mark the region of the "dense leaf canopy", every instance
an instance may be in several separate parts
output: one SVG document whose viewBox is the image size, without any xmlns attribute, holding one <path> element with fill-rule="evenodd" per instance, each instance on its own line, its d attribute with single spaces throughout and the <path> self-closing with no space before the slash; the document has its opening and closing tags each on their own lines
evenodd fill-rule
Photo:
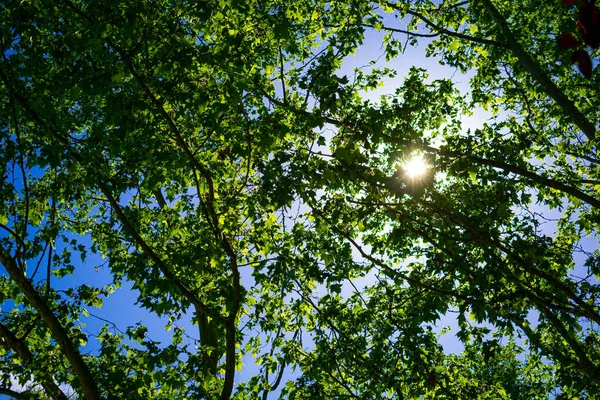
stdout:
<svg viewBox="0 0 600 400">
<path fill-rule="evenodd" d="M 0 151 L 2 180 L 0 184 L 0 393 L 17 398 L 149 399 L 250 398 L 410 398 L 463 399 L 597 398 L 600 394 L 600 254 L 597 237 L 600 226 L 600 157 L 596 144 L 600 117 L 598 72 L 587 78 L 571 67 L 572 51 L 561 48 L 556 38 L 563 34 L 578 35 L 576 2 L 469 0 L 463 2 L 418 0 L 275 0 L 163 1 L 6 0 L 0 3 Z M 127 327 L 93 317 L 122 290 L 134 292 L 133 302 L 157 319 L 132 314 Z M 414 65 L 400 74 L 398 68 L 415 62 L 418 49 L 427 53 L 430 71 Z M 404 167 L 414 156 L 424 160 L 425 174 L 411 174 Z M 597 60 L 597 49 L 570 43 Z M 363 54 L 359 69 L 347 66 L 355 54 Z M 579 0 L 590 13 L 599 11 L 589 0 Z M 448 337 L 454 337 L 454 346 L 441 346 Z"/>
</svg>

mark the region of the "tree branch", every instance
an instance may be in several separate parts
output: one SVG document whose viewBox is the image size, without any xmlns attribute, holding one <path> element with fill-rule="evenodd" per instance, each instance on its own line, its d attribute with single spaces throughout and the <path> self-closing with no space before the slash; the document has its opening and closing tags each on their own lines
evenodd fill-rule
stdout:
<svg viewBox="0 0 600 400">
<path fill-rule="evenodd" d="M 600 200 L 597 199 L 577 189 L 555 180 L 543 177 L 522 167 L 509 164 L 502 161 L 492 160 L 467 154 L 449 150 L 443 150 L 429 146 L 419 144 L 409 140 L 394 137 L 383 134 L 381 136 L 385 138 L 388 142 L 404 146 L 409 146 L 424 151 L 442 156 L 456 158 L 464 158 L 476 164 L 490 166 L 525 177 L 537 184 L 555 189 L 579 199 L 592 206 L 600 209 Z"/>
<path fill-rule="evenodd" d="M 343 237 L 360 253 L 362 257 L 370 261 L 374 264 L 381 268 L 391 275 L 399 278 L 407 282 L 413 286 L 419 287 L 447 297 L 451 297 L 462 300 L 470 304 L 485 304 L 483 301 L 465 296 L 455 292 L 443 290 L 417 280 L 413 279 L 399 271 L 394 269 L 380 260 L 367 253 L 355 240 L 351 238 L 349 234 L 345 232 L 329 221 L 322 212 L 311 204 L 309 204 L 312 210 L 335 231 Z"/>
<path fill-rule="evenodd" d="M 208 309 L 199 298 L 178 279 L 167 267 L 163 261 L 141 236 L 136 229 L 127 218 L 119 203 L 112 193 L 112 191 L 107 183 L 103 181 L 101 177 L 96 177 L 97 186 L 104 195 L 122 223 L 126 231 L 133 237 L 134 241 L 142 250 L 158 267 L 165 277 L 175 285 L 179 289 L 183 296 L 198 308 L 204 312 L 208 313 Z M 87 171 L 92 176 L 96 176 L 96 170 L 92 167 L 84 163 L 80 154 L 74 149 L 66 138 L 59 134 L 55 128 L 45 123 L 29 105 L 29 103 L 23 96 L 15 95 L 17 100 L 34 122 L 43 129 L 48 130 L 57 141 L 66 148 L 67 154 Z M 0 67 L 0 76 L 7 87 L 11 86 L 7 76 Z"/>
<path fill-rule="evenodd" d="M 439 37 L 441 33 L 437 32 L 438 33 L 431 33 L 427 34 L 396 28 L 389 27 L 384 25 L 382 25 L 379 29 L 391 32 L 399 33 L 404 34 L 415 37 L 422 37 L 426 38 Z M 362 26 L 367 28 L 378 29 L 376 26 L 369 24 L 362 24 Z"/>
<path fill-rule="evenodd" d="M 236 333 L 236 320 L 241 304 L 241 287 L 239 270 L 237 264 L 237 256 L 227 237 L 219 227 L 218 217 L 214 207 L 215 192 L 213 179 L 209 171 L 199 163 L 187 144 L 175 122 L 148 86 L 144 80 L 137 72 L 127 54 L 109 39 L 107 39 L 109 45 L 121 55 L 126 67 L 148 97 L 159 113 L 165 119 L 170 130 L 174 134 L 176 144 L 181 148 L 195 170 L 200 172 L 207 184 L 208 192 L 206 205 L 212 221 L 214 234 L 228 257 L 232 273 L 233 287 L 233 297 L 232 306 L 228 316 L 224 322 L 226 330 L 226 368 L 225 377 L 220 399 L 224 400 L 229 399 L 233 390 L 236 363 L 235 359 Z"/>
<path fill-rule="evenodd" d="M 24 399 L 24 400 L 29 398 L 29 396 L 19 392 L 17 392 L 7 388 L 0 388 L 0 394 L 9 396 L 15 399 Z"/>
<path fill-rule="evenodd" d="M 69 337 L 67 331 L 61 324 L 45 301 L 19 269 L 15 261 L 4 248 L 0 246 L 0 262 L 4 267 L 13 281 L 17 284 L 24 294 L 27 299 L 36 310 L 46 325 L 48 327 L 61 350 L 71 365 L 74 374 L 78 377 L 83 390 L 85 399 L 94 400 L 100 400 L 100 395 L 96 383 L 87 365 Z"/>
<path fill-rule="evenodd" d="M 568 343 L 577 356 L 579 360 L 577 364 L 580 370 L 590 377 L 596 379 L 600 378 L 600 368 L 589 359 L 585 351 L 577 341 L 572 336 L 567 330 L 563 323 L 549 310 L 545 307 L 540 307 L 543 314 L 551 323 L 553 327 L 555 327 L 560 336 Z"/>
<path fill-rule="evenodd" d="M 34 357 L 34 356 L 23 340 L 20 339 L 4 325 L 0 322 L 0 339 L 12 350 L 14 354 L 21 358 L 27 365 Z M 61 400 L 67 400 L 68 398 L 52 380 L 42 379 L 40 381 L 42 386 L 50 397 Z M 36 373 L 34 370 L 33 374 L 35 377 Z"/>
<path fill-rule="evenodd" d="M 453 151 L 442 150 L 432 147 L 420 144 L 404 139 L 392 137 L 388 135 L 382 134 L 380 135 L 390 142 L 405 146 L 410 146 L 425 151 L 449 157 L 463 157 L 481 165 L 486 165 L 501 169 L 527 178 L 536 183 L 553 188 L 577 198 L 590 205 L 596 208 L 600 208 L 600 200 L 597 199 L 577 189 L 555 180 L 543 177 L 522 167 L 512 165 L 499 161 L 487 159 Z M 341 127 L 345 126 L 343 122 L 333 118 L 325 116 L 319 116 L 323 121 L 336 126 Z M 288 107 L 273 97 L 266 94 L 265 95 L 270 101 L 279 106 Z M 290 108 L 292 112 L 302 115 L 309 115 L 314 116 L 314 114 L 304 111 Z"/>
<path fill-rule="evenodd" d="M 594 124 L 588 120 L 585 116 L 569 98 L 564 94 L 525 50 L 518 41 L 515 35 L 511 30 L 504 18 L 490 0 L 479 0 L 490 15 L 499 27 L 507 42 L 507 47 L 513 52 L 525 69 L 531 76 L 542 88 L 563 110 L 587 137 L 590 140 L 596 140 L 596 128 Z"/>
<path fill-rule="evenodd" d="M 418 12 L 398 6 L 397 4 L 386 0 L 383 0 L 382 3 L 402 13 L 408 14 L 422 20 L 428 27 L 439 33 L 476 43 L 495 46 L 503 48 L 508 48 L 507 44 L 494 40 L 475 37 L 458 32 L 452 31 L 436 24 L 422 14 Z"/>
</svg>

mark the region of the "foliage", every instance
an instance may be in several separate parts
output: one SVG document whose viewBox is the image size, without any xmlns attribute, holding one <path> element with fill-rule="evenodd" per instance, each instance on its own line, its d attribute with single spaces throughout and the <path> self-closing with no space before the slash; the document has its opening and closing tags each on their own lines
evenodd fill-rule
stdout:
<svg viewBox="0 0 600 400">
<path fill-rule="evenodd" d="M 598 73 L 586 79 L 570 68 L 570 57 L 556 44 L 556 38 L 573 28 L 572 11 L 549 2 L 387 0 L 369 1 L 150 1 L 6 1 L 1 5 L 0 134 L 3 181 L 0 187 L 0 262 L 5 272 L 0 277 L 0 393 L 16 397 L 66 399 L 69 387 L 80 398 L 266 398 L 272 390 L 287 398 L 594 398 L 600 395 L 599 284 L 600 171 L 596 143 L 600 118 Z M 158 317 L 170 335 L 170 344 L 154 339 L 153 326 L 133 316 L 129 327 L 118 332 L 110 322 L 93 331 L 86 328 L 94 314 L 124 286 L 133 288 L 138 305 Z M 468 89 L 462 92 L 451 79 L 431 79 L 429 71 L 413 66 L 400 84 L 375 100 L 368 95 L 394 78 L 407 46 L 425 46 L 428 56 L 467 75 Z M 344 63 L 379 31 L 386 62 L 373 62 L 348 73 Z M 427 174 L 410 179 L 401 166 L 417 153 L 427 161 Z M 485 111 L 491 117 L 477 128 L 466 129 L 464 117 Z M 453 334 L 465 350 L 450 352 L 440 342 Z M 110 273 L 111 283 L 99 286 L 91 267 Z M 459 325 L 449 333 L 442 327 L 450 317 Z"/>
<path fill-rule="evenodd" d="M 583 43 L 578 40 L 572 33 L 564 33 L 558 37 L 559 46 L 565 49 L 570 49 L 579 47 L 583 44 L 597 50 L 600 45 L 600 9 L 596 6 L 594 2 L 588 1 L 584 1 L 579 6 L 577 22 L 576 24 L 577 30 L 583 39 Z M 580 48 L 574 51 L 571 58 L 573 63 L 577 63 L 580 71 L 585 77 L 590 78 L 592 74 L 592 62 L 590 56 L 585 50 Z M 564 6 L 574 5 L 575 1 L 567 0 L 562 2 Z"/>
</svg>

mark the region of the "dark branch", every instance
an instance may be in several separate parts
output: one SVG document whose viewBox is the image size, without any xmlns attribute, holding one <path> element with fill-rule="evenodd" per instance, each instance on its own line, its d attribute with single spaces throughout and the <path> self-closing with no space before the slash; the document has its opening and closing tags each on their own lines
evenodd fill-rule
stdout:
<svg viewBox="0 0 600 400">
<path fill-rule="evenodd" d="M 504 18 L 490 0 L 481 0 L 484 7 L 495 21 L 499 27 L 507 42 L 507 46 L 519 60 L 522 65 L 531 76 L 542 88 L 572 120 L 590 140 L 595 140 L 596 136 L 596 127 L 556 85 L 546 74 L 542 69 L 525 50 L 518 41 L 515 35 Z"/>
<path fill-rule="evenodd" d="M 17 337 L 13 332 L 4 325 L 0 323 L 0 336 L 1 342 L 10 348 L 14 354 L 23 360 L 26 364 L 33 360 L 34 355 L 27 346 L 25 342 Z M 50 397 L 61 400 L 67 400 L 67 397 L 51 379 L 41 378 L 40 383 L 41 385 Z M 13 262 L 14 265 L 8 267 L 10 268 L 9 275 L 11 271 L 22 276 L 19 270 Z M 32 289 L 27 291 L 26 296 L 31 295 L 31 290 L 33 290 L 37 296 L 39 301 L 43 301 L 37 292 L 33 288 L 29 288 Z M 4 257 L 3 251 L 0 251 L 0 261 L 4 264 L 3 256 Z M 21 281 L 30 284 L 28 280 L 22 277 Z M 55 318 L 49 309 L 48 312 Z M 37 375 L 35 371 L 33 375 Z"/>
<path fill-rule="evenodd" d="M 15 399 L 27 399 L 30 397 L 29 396 L 12 390 L 7 388 L 0 388 L 0 394 L 5 395 L 7 395 Z"/>
<path fill-rule="evenodd" d="M 509 47 L 505 43 L 494 40 L 475 37 L 458 32 L 453 31 L 438 25 L 433 22 L 421 13 L 408 9 L 406 9 L 396 4 L 386 0 L 381 2 L 402 13 L 405 13 L 421 20 L 431 29 L 436 32 L 468 41 L 485 45 L 490 45 L 505 48 Z"/>
</svg>

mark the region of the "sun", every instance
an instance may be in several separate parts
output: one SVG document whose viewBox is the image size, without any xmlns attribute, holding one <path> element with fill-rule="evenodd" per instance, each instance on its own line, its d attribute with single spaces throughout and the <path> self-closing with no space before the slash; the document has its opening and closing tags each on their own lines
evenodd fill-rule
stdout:
<svg viewBox="0 0 600 400">
<path fill-rule="evenodd" d="M 404 171 L 409 178 L 414 179 L 418 178 L 426 174 L 428 168 L 425 160 L 422 155 L 415 155 L 405 164 L 402 167 Z"/>
</svg>

